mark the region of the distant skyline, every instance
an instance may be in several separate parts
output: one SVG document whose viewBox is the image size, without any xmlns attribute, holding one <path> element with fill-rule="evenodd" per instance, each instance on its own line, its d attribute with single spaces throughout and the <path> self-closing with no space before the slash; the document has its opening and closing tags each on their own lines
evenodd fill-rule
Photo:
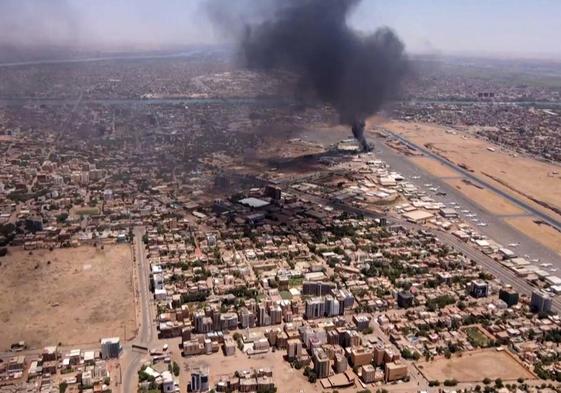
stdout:
<svg viewBox="0 0 561 393">
<path fill-rule="evenodd" d="M 349 20 L 350 25 L 360 30 L 371 31 L 385 24 L 396 31 L 411 53 L 458 54 L 561 58 L 561 47 L 557 44 L 561 38 L 561 25 L 558 20 L 561 13 L 561 1 L 546 0 L 363 0 Z M 57 45 L 96 49 L 161 49 L 186 45 L 220 43 L 228 40 L 210 22 L 204 10 L 204 0 L 0 0 L 0 44 L 23 45 Z M 267 0 L 224 0 L 225 4 L 234 1 L 239 5 L 237 21 Z"/>
</svg>

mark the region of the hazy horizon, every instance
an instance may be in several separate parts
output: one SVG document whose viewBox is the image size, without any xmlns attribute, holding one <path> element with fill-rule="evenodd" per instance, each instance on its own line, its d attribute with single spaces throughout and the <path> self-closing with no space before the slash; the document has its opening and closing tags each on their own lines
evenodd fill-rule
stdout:
<svg viewBox="0 0 561 393">
<path fill-rule="evenodd" d="M 153 50 L 201 44 L 232 43 L 232 35 L 226 35 L 210 21 L 206 6 L 209 0 L 163 0 L 159 2 L 142 0 L 0 0 L 0 45 L 18 48 L 52 46 L 86 50 Z M 381 26 L 388 26 L 398 33 L 409 53 L 444 54 L 464 54 L 484 56 L 544 58 L 561 59 L 561 49 L 555 44 L 561 33 L 556 18 L 561 12 L 561 3 L 550 0 L 525 1 L 521 0 L 470 1 L 422 0 L 395 0 L 391 2 L 380 0 L 363 0 L 353 12 L 348 24 L 359 30 L 370 32 Z M 232 23 L 242 23 L 266 6 L 268 0 L 237 0 L 233 10 L 231 1 L 222 0 L 230 8 L 221 11 L 228 14 Z M 221 0 L 212 0 L 216 6 Z"/>
</svg>

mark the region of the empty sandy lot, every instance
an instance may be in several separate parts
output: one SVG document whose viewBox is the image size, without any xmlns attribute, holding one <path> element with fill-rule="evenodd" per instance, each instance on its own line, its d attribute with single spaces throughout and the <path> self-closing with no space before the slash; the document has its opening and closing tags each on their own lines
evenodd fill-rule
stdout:
<svg viewBox="0 0 561 393">
<path fill-rule="evenodd" d="M 456 164 L 464 164 L 474 172 L 472 173 L 482 179 L 506 190 L 536 207 L 559 219 L 561 216 L 529 199 L 531 197 L 548 204 L 561 211 L 561 167 L 526 157 L 520 156 L 515 157 L 510 153 L 497 148 L 494 153 L 486 149 L 492 144 L 460 132 L 449 133 L 450 128 L 433 124 L 413 123 L 398 121 L 390 121 L 383 124 L 384 127 L 403 136 L 414 143 L 431 149 Z M 434 171 L 435 176 L 440 176 L 439 171 Z"/>
<path fill-rule="evenodd" d="M 531 379 L 535 378 L 533 374 L 526 369 L 508 353 L 504 351 L 499 352 L 494 349 L 463 353 L 462 357 L 453 357 L 450 359 L 443 358 L 435 361 L 417 363 L 421 370 L 428 380 L 438 380 L 442 382 L 447 379 L 455 379 L 459 382 L 479 382 L 486 378 L 494 379 L 499 378 L 506 380 L 515 380 L 520 377 L 527 379 Z"/>
<path fill-rule="evenodd" d="M 205 366 L 209 367 L 211 387 L 215 385 L 221 376 L 233 376 L 236 370 L 244 369 L 268 367 L 272 369 L 274 382 L 278 388 L 278 392 L 298 392 L 302 391 L 306 393 L 318 392 L 321 388 L 319 382 L 311 385 L 303 375 L 303 370 L 297 370 L 292 368 L 282 357 L 287 351 L 278 351 L 256 356 L 249 357 L 238 350 L 236 350 L 235 356 L 225 357 L 221 350 L 216 354 L 199 356 L 181 359 L 182 369 L 187 371 L 182 373 L 186 385 L 190 367 L 195 368 L 199 366 Z"/>
<path fill-rule="evenodd" d="M 105 250 L 97 250 L 93 247 L 85 247 L 66 249 L 58 249 L 51 252 L 47 250 L 35 250 L 32 255 L 22 250 L 11 250 L 9 255 L 1 259 L 0 276 L 0 323 L 2 330 L 0 337 L 0 350 L 5 350 L 13 342 L 24 340 L 33 348 L 60 343 L 64 345 L 95 343 L 102 337 L 113 336 L 123 337 L 125 323 L 127 327 L 127 335 L 132 335 L 136 326 L 132 284 L 132 265 L 130 248 L 127 244 L 117 246 L 105 246 Z"/>
<path fill-rule="evenodd" d="M 182 386 L 187 386 L 190 376 L 190 368 L 196 368 L 200 366 L 209 367 L 210 379 L 210 385 L 214 387 L 220 376 L 233 376 L 236 370 L 244 369 L 270 367 L 273 372 L 273 380 L 279 393 L 312 393 L 324 391 L 319 381 L 314 384 L 309 383 L 303 373 L 303 369 L 297 370 L 291 367 L 283 358 L 286 352 L 281 350 L 249 358 L 237 349 L 234 356 L 226 357 L 220 351 L 214 354 L 183 358 L 178 354 L 174 354 L 174 359 L 181 365 L 180 381 Z M 406 393 L 417 391 L 416 381 L 411 382 L 394 385 L 385 385 L 384 388 L 393 393 Z M 356 392 L 364 390 L 356 378 L 356 386 L 336 389 L 341 392 Z M 367 387 L 373 392 L 377 389 L 371 384 Z"/>
</svg>

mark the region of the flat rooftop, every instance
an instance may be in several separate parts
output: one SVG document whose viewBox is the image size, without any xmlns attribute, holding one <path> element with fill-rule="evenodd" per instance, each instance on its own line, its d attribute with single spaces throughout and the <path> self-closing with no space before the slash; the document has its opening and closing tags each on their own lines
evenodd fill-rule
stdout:
<svg viewBox="0 0 561 393">
<path fill-rule="evenodd" d="M 259 208 L 264 207 L 269 205 L 270 203 L 267 201 L 252 197 L 248 197 L 250 198 L 246 198 L 239 200 L 239 203 L 253 208 Z"/>
</svg>

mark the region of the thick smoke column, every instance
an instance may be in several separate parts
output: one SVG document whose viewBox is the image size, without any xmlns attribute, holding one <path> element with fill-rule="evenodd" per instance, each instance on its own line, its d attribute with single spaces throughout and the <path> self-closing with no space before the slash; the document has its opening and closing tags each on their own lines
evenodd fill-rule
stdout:
<svg viewBox="0 0 561 393">
<path fill-rule="evenodd" d="M 361 146 L 362 151 L 366 152 L 371 150 L 371 146 L 368 143 L 365 137 L 364 133 L 365 125 L 366 125 L 364 120 L 358 120 L 354 121 L 352 125 L 352 131 L 353 135 L 359 142 Z"/>
<path fill-rule="evenodd" d="M 383 28 L 370 35 L 362 35 L 351 29 L 346 23 L 349 13 L 361 0 L 277 0 L 274 16 L 259 24 L 247 26 L 247 30 L 242 43 L 242 50 L 248 67 L 262 70 L 287 69 L 298 74 L 300 78 L 299 88 L 307 92 L 313 92 L 320 100 L 333 106 L 339 114 L 341 123 L 352 126 L 352 132 L 364 150 L 370 150 L 364 136 L 365 119 L 377 112 L 385 100 L 397 92 L 401 80 L 407 70 L 407 61 L 402 43 L 390 29 Z"/>
</svg>

